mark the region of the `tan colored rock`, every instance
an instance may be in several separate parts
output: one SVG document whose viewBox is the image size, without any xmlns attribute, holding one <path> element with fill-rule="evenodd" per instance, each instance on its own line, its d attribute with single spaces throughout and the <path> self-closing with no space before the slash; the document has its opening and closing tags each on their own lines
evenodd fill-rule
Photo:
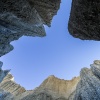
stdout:
<svg viewBox="0 0 100 100">
<path fill-rule="evenodd" d="M 52 75 L 53 76 L 50 76 L 45 80 L 43 82 L 40 86 L 33 90 L 28 91 L 26 90 L 11 79 L 14 79 L 12 75 L 10 74 L 8 74 L 4 79 L 0 85 L 0 91 L 4 91 L 3 94 L 6 94 L 6 97 L 2 96 L 3 100 L 7 100 L 7 99 L 5 98 L 9 97 L 9 98 L 8 100 L 12 100 L 10 99 L 11 98 L 13 98 L 13 100 L 67 100 L 70 95 L 75 91 L 77 83 L 79 82 L 80 78 L 78 77 L 76 77 L 71 80 L 66 80 L 60 79 Z"/>
<path fill-rule="evenodd" d="M 50 76 L 41 84 L 39 88 L 36 89 L 39 90 L 37 89 L 42 90 L 50 90 L 56 93 L 61 96 L 66 97 L 64 98 L 68 98 L 71 93 L 73 93 L 73 91 L 75 91 L 77 84 L 78 83 L 80 78 L 79 77 L 75 77 L 71 80 L 68 80 L 60 79 L 52 75 L 53 76 Z"/>
<path fill-rule="evenodd" d="M 14 83 L 13 76 L 10 74 L 8 74 L 0 84 L 0 89 L 4 90 L 5 91 L 9 92 L 15 96 L 17 96 L 21 94 L 26 91 L 25 88 L 21 87 L 20 85 L 15 82 Z"/>
</svg>

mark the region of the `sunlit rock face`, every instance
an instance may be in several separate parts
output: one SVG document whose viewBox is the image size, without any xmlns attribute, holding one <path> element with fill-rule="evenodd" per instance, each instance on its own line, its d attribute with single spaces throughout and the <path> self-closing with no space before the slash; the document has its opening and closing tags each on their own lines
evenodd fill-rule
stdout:
<svg viewBox="0 0 100 100">
<path fill-rule="evenodd" d="M 53 75 L 51 76 L 49 76 L 40 86 L 37 90 L 49 90 L 50 92 L 50 89 L 52 93 L 52 91 L 56 93 L 60 96 L 62 96 L 66 98 L 67 98 L 75 91 L 78 81 L 79 83 L 80 78 L 79 77 L 75 77 L 71 80 L 67 80 L 61 79 L 58 78 Z"/>
<path fill-rule="evenodd" d="M 67 80 L 59 79 L 58 78 L 54 76 L 50 76 L 45 80 L 43 81 L 41 85 L 33 90 L 27 90 L 18 84 L 14 81 L 14 77 L 10 74 L 7 75 L 0 84 L 0 98 L 3 98 L 1 100 L 100 100 L 100 62 L 99 60 L 95 60 L 93 64 L 89 65 L 91 66 L 90 70 L 89 68 L 83 68 L 80 73 L 80 77 L 76 77 L 71 80 Z"/>
<path fill-rule="evenodd" d="M 71 80 L 66 80 L 60 79 L 52 75 L 53 76 L 50 76 L 45 80 L 43 82 L 40 86 L 35 89 L 33 94 L 26 96 L 27 100 L 31 100 L 32 99 L 27 99 L 30 97 L 28 96 L 33 97 L 33 100 L 35 100 L 35 98 L 38 98 L 36 100 L 38 100 L 39 97 L 39 100 L 50 100 L 48 99 L 53 100 L 67 100 L 70 95 L 76 90 L 77 83 L 79 82 L 80 78 L 78 77 L 76 77 Z M 47 99 L 42 99 L 40 98 L 44 98 L 43 97 Z M 43 95 L 47 95 L 47 97 L 46 97 Z"/>
<path fill-rule="evenodd" d="M 83 40 L 100 40 L 100 1 L 98 0 L 72 0 L 72 4 L 70 16 L 68 26 L 69 33 L 76 38 L 79 38 Z"/>
<path fill-rule="evenodd" d="M 2 100 L 68 100 L 68 98 L 76 89 L 77 83 L 79 82 L 80 78 L 78 77 L 76 77 L 71 80 L 67 80 L 59 79 L 54 76 L 51 76 L 49 77 L 45 80 L 43 82 L 40 86 L 33 90 L 26 90 L 14 81 L 14 77 L 10 74 L 8 74 L 3 80 L 0 84 L 0 93 L 2 94 L 1 98 L 2 96 Z"/>
<path fill-rule="evenodd" d="M 10 44 L 11 41 L 17 40 L 22 36 L 37 36 L 42 37 L 46 35 L 45 30 L 43 24 L 50 26 L 51 21 L 53 17 L 57 12 L 60 6 L 60 0 L 28 0 L 0 0 L 0 56 L 2 56 L 7 53 L 14 49 L 13 48 L 12 44 L 11 46 Z"/>
<path fill-rule="evenodd" d="M 75 93 L 74 100 L 100 100 L 100 61 L 98 60 L 94 61 L 94 64 L 91 64 L 91 68 L 90 69 L 86 68 L 83 68 L 80 73 L 80 79 L 81 77 L 80 81 L 77 86 Z"/>
</svg>

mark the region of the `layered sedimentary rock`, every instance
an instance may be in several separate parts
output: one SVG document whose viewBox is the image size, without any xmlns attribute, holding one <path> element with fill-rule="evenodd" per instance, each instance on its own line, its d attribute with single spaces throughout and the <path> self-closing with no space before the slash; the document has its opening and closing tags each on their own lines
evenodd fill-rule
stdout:
<svg viewBox="0 0 100 100">
<path fill-rule="evenodd" d="M 60 96 L 62 96 L 66 98 L 68 98 L 70 95 L 71 94 L 75 91 L 77 84 L 78 83 L 80 78 L 79 77 L 75 77 L 71 80 L 68 80 L 60 79 L 52 75 L 53 76 L 50 76 L 40 85 L 39 90 L 41 89 L 42 90 L 51 90 L 56 93 Z"/>
<path fill-rule="evenodd" d="M 51 21 L 53 17 L 57 12 L 59 8 L 60 4 L 60 0 L 28 0 L 0 0 L 0 56 L 2 56 L 7 53 L 14 49 L 12 45 L 10 45 L 10 42 L 18 39 L 22 36 L 37 36 L 42 37 L 46 35 L 45 30 L 43 24 L 50 26 Z"/>
<path fill-rule="evenodd" d="M 40 86 L 33 90 L 28 91 L 26 90 L 15 82 L 14 83 L 14 79 L 12 75 L 10 74 L 8 74 L 3 80 L 0 84 L 0 93 L 2 94 L 1 98 L 3 99 L 1 100 L 67 100 L 70 95 L 76 90 L 76 86 L 80 79 L 79 77 L 76 77 L 71 80 L 67 80 L 59 79 L 54 76 L 51 76 L 46 79 Z M 7 99 L 8 98 L 10 99 Z"/>
<path fill-rule="evenodd" d="M 41 85 L 33 90 L 26 90 L 15 82 L 13 76 L 10 74 L 7 75 L 0 84 L 0 98 L 3 98 L 1 100 L 100 100 L 100 62 L 99 60 L 95 60 L 93 64 L 89 65 L 91 66 L 90 70 L 89 68 L 83 68 L 80 73 L 80 77 L 76 77 L 71 80 L 67 80 L 59 79 L 58 78 L 54 76 L 49 76 L 46 80 L 45 79 Z"/>
<path fill-rule="evenodd" d="M 27 90 L 24 89 L 26 88 L 21 87 L 20 85 L 15 82 L 14 83 L 13 76 L 10 74 L 8 74 L 0 84 L 0 89 L 4 90 L 8 92 L 9 92 L 15 96 L 19 95 Z"/>
<path fill-rule="evenodd" d="M 24 99 L 27 100 L 32 100 L 30 99 L 29 98 L 29 96 L 34 98 L 32 99 L 35 100 L 36 97 L 37 99 L 36 100 L 39 98 L 39 100 L 50 100 L 48 99 L 53 100 L 67 100 L 70 95 L 75 91 L 77 84 L 78 83 L 80 78 L 78 77 L 73 78 L 72 80 L 68 80 L 58 79 L 58 78 L 54 76 L 50 76 L 45 80 L 44 80 L 42 84 L 37 88 L 35 89 L 33 94 L 29 95 L 28 95 L 25 97 L 23 97 L 28 99 Z"/>
<path fill-rule="evenodd" d="M 69 33 L 76 38 L 79 38 L 83 40 L 100 40 L 100 0 L 94 0 L 96 1 L 92 0 L 72 0 L 72 4 L 70 16 L 68 26 Z"/>
</svg>

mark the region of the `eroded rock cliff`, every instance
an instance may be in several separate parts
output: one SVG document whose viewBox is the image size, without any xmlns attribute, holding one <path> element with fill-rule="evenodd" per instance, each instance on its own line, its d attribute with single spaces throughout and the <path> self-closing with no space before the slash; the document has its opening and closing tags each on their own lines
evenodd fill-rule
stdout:
<svg viewBox="0 0 100 100">
<path fill-rule="evenodd" d="M 33 90 L 27 90 L 18 84 L 14 81 L 14 77 L 10 74 L 9 73 L 4 79 L 5 73 L 4 75 L 5 71 L 1 71 L 0 73 L 4 73 L 0 76 L 0 78 L 4 80 L 0 83 L 0 100 L 100 100 L 100 60 L 95 60 L 93 64 L 89 65 L 91 66 L 90 70 L 89 68 L 83 68 L 80 73 L 80 77 L 76 77 L 71 80 L 67 80 L 59 79 L 56 77 L 52 75 L 53 76 L 49 76 L 46 80 L 45 79 L 41 85 Z M 2 77 L 3 74 L 3 79 Z M 8 73 L 8 71 L 6 72 Z"/>
<path fill-rule="evenodd" d="M 68 29 L 70 34 L 76 38 L 79 38 L 83 40 L 100 40 L 100 1 L 98 0 L 93 1 L 95 0 L 72 0 L 72 4 L 70 16 L 69 20 Z"/>
<path fill-rule="evenodd" d="M 10 44 L 11 41 L 17 40 L 22 36 L 37 36 L 42 37 L 46 35 L 45 30 L 43 24 L 50 26 L 51 21 L 53 17 L 57 12 L 60 6 L 60 2 L 61 0 L 29 0 L 0 0 L 0 56 L 2 56 L 7 53 L 14 49 L 13 48 L 12 44 L 11 46 Z"/>
<path fill-rule="evenodd" d="M 3 100 L 12 100 L 13 97 L 13 100 L 100 100 L 100 62 L 99 60 L 95 60 L 94 63 L 89 66 L 91 66 L 90 70 L 89 68 L 83 68 L 80 73 L 80 77 L 76 77 L 71 80 L 67 80 L 59 79 L 58 78 L 54 76 L 50 76 L 45 80 L 43 82 L 40 86 L 33 90 L 28 91 L 26 90 L 15 82 L 14 81 L 13 76 L 10 74 L 7 75 L 0 84 L 0 93 L 4 95 L 4 96 L 1 97 L 5 99 L 2 99 Z M 6 99 L 8 96 L 9 98 L 10 99 Z"/>
<path fill-rule="evenodd" d="M 94 61 L 94 64 L 89 65 L 92 67 L 90 69 L 86 68 L 83 68 L 80 73 L 80 79 L 81 77 L 80 81 L 77 86 L 75 93 L 74 100 L 100 100 L 100 61 L 98 60 Z"/>
<path fill-rule="evenodd" d="M 1 98 L 2 96 L 2 100 L 67 100 L 70 95 L 76 90 L 77 83 L 79 82 L 80 78 L 78 77 L 73 78 L 72 80 L 68 80 L 58 79 L 57 77 L 53 76 L 48 77 L 47 79 L 43 81 L 43 82 L 40 86 L 33 90 L 28 91 L 26 90 L 15 82 L 14 83 L 14 79 L 12 75 L 10 74 L 8 74 L 3 80 L 0 84 L 0 93 L 2 94 Z M 7 99 L 8 98 L 10 99 Z"/>
<path fill-rule="evenodd" d="M 14 81 L 14 77 L 10 74 L 8 74 L 9 70 L 2 70 L 2 62 L 0 62 L 0 100 L 100 100 L 100 61 L 96 60 L 95 62 L 94 60 L 94 64 L 92 64 L 90 69 L 86 68 L 81 69 L 80 77 L 73 78 L 73 79 L 69 81 L 67 80 L 63 80 L 59 79 L 54 76 L 51 76 L 46 79 L 40 86 L 33 90 L 28 91 L 24 88 L 15 82 Z M 10 42 L 18 39 L 23 36 L 33 36 L 33 37 L 37 36 L 42 37 L 46 35 L 44 27 L 43 24 L 50 26 L 51 21 L 53 17 L 57 12 L 59 8 L 61 0 L 0 0 L 0 57 L 13 50 L 13 46 L 10 43 Z M 91 0 L 72 0 L 72 5 L 71 12 L 69 20 L 69 28 L 68 26 L 69 31 L 74 37 L 79 38 L 85 40 L 100 40 L 100 1 L 98 0 L 95 1 Z"/>
<path fill-rule="evenodd" d="M 46 35 L 44 27 L 44 24 L 48 26 L 50 26 L 53 16 L 57 14 L 58 8 L 59 10 L 61 0 L 0 0 L 0 57 L 8 53 L 12 50 L 13 50 L 13 46 L 9 43 L 11 42 L 18 39 L 23 36 L 31 36 L 35 37 L 36 36 L 43 37 Z M 13 78 L 12 75 L 8 74 L 9 70 L 4 70 L 4 72 L 1 68 L 2 66 L 2 62 L 0 62 L 0 80 L 1 84 L 0 85 L 0 100 L 11 100 L 15 99 L 18 95 L 23 93 L 24 91 L 25 96 L 29 94 L 27 93 L 30 93 L 30 91 L 27 91 L 22 87 L 14 82 L 12 79 Z M 7 76 L 4 80 L 2 79 L 6 76 L 7 74 Z M 19 100 L 18 97 L 16 100 Z M 3 80 L 3 82 L 1 82 L 1 81 Z"/>
</svg>

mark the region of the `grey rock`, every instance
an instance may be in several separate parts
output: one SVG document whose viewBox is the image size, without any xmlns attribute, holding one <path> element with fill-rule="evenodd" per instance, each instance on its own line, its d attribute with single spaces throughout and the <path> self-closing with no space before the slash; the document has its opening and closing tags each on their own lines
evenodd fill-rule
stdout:
<svg viewBox="0 0 100 100">
<path fill-rule="evenodd" d="M 11 70 L 2 70 L 3 61 L 2 63 L 0 60 L 0 84 L 4 78 L 9 72 Z"/>
<path fill-rule="evenodd" d="M 25 36 L 29 36 L 36 37 L 34 36 L 42 37 L 46 36 L 45 30 L 44 28 L 44 24 L 50 26 L 53 16 L 57 14 L 58 8 L 59 10 L 61 0 L 24 0 L 0 0 L 0 57 L 8 53 L 14 49 L 14 47 L 9 43 L 11 42 L 19 39 L 20 37 Z M 4 63 L 0 62 L 0 100 L 18 100 L 22 97 L 18 95 L 25 93 L 25 96 L 29 94 L 30 92 L 31 91 L 27 91 L 22 87 L 18 84 L 15 83 L 11 74 L 8 74 L 9 70 L 2 70 L 2 68 L 1 68 L 3 64 Z M 44 99 L 48 98 L 48 95 L 44 94 L 43 95 L 39 94 L 41 96 L 35 96 L 38 100 L 39 98 L 42 99 L 42 98 Z M 50 97 L 48 100 L 50 100 L 51 96 Z M 7 77 L 4 76 L 8 75 L 7 76 Z M 31 100 L 31 98 L 29 99 Z M 34 100 L 36 100 L 35 98 Z"/>
<path fill-rule="evenodd" d="M 1 83 L 9 72 L 11 70 L 2 70 L 3 62 L 0 61 L 0 83 Z M 5 90 L 0 89 L 0 100 L 3 100 L 3 97 L 7 97 L 10 93 L 3 91 Z M 10 96 L 11 98 L 11 95 Z M 6 100 L 6 99 L 5 98 L 5 100 Z M 10 99 L 9 98 L 9 100 L 10 100 Z"/>
<path fill-rule="evenodd" d="M 34 36 L 43 37 L 46 35 L 43 23 L 49 26 L 50 26 L 51 22 L 51 21 L 53 17 L 57 12 L 60 6 L 60 0 L 53 0 L 55 1 L 49 0 L 0 0 L 0 57 L 8 53 L 13 50 L 13 46 L 11 45 L 10 44 L 11 41 L 18 40 L 20 37 L 25 36 L 31 36 L 36 37 Z"/>
<path fill-rule="evenodd" d="M 48 77 L 46 80 L 44 80 L 42 84 L 38 87 L 33 90 L 26 90 L 21 86 L 14 81 L 14 77 L 10 74 L 7 75 L 0 84 L 0 90 L 1 96 L 3 99 L 1 100 L 100 100 L 100 60 L 95 60 L 93 64 L 89 65 L 91 66 L 90 70 L 89 68 L 83 68 L 80 73 L 80 77 L 76 77 L 71 80 L 67 80 L 59 79 L 53 75 Z M 5 99 L 8 98 L 10 99 Z"/>
<path fill-rule="evenodd" d="M 58 78 L 54 76 L 49 76 L 46 80 L 45 79 L 41 85 L 33 90 L 25 90 L 25 88 L 24 88 L 18 84 L 14 81 L 14 77 L 9 73 L 3 80 L 0 84 L 0 93 L 2 94 L 1 97 L 2 98 L 4 98 L 1 100 L 68 100 L 68 98 L 73 92 L 74 91 L 76 90 L 77 83 L 79 82 L 80 78 L 78 77 L 73 78 L 72 80 L 68 80 L 58 79 Z M 10 99 L 7 99 L 8 98 Z"/>
<path fill-rule="evenodd" d="M 94 61 L 94 64 L 91 64 L 91 69 L 85 68 L 82 69 L 80 73 L 80 78 L 81 78 L 79 83 L 78 84 L 76 88 L 74 99 L 75 100 L 100 100 L 100 63 L 99 65 L 100 61 L 99 60 L 98 61 Z M 98 63 L 95 63 L 96 62 Z"/>
<path fill-rule="evenodd" d="M 68 26 L 69 33 L 76 38 L 79 38 L 83 40 L 100 40 L 100 0 L 94 0 L 96 1 L 92 0 L 72 0 L 72 4 L 70 16 Z"/>
<path fill-rule="evenodd" d="M 0 100 L 13 100 L 13 98 L 14 98 L 12 94 L 1 89 L 0 90 Z"/>
</svg>

